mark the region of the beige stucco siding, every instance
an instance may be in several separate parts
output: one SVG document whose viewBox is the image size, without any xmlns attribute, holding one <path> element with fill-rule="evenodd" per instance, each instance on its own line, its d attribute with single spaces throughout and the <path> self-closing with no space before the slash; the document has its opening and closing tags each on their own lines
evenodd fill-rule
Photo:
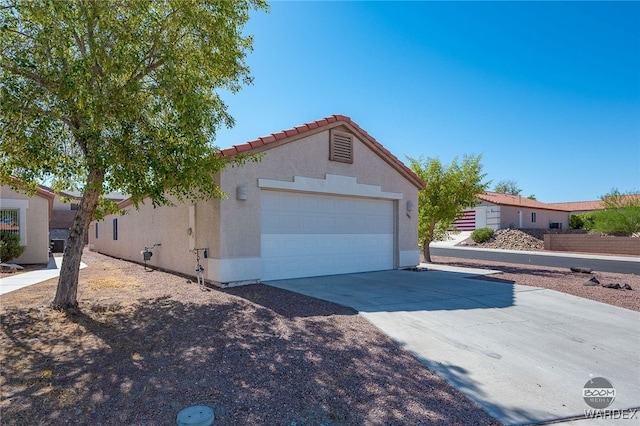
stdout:
<svg viewBox="0 0 640 426">
<path fill-rule="evenodd" d="M 38 194 L 28 197 L 12 190 L 7 186 L 3 186 L 0 190 L 0 208 L 15 209 L 24 210 L 23 215 L 27 223 L 20 223 L 25 232 L 22 236 L 22 242 L 26 248 L 23 254 L 19 257 L 11 261 L 12 263 L 23 264 L 34 264 L 47 263 L 49 259 L 49 199 Z"/>
<path fill-rule="evenodd" d="M 233 241 L 237 243 L 222 246 L 221 257 L 225 258 L 240 257 L 260 257 L 260 190 L 257 179 L 268 179 L 292 182 L 296 176 L 325 179 L 328 174 L 354 177 L 359 184 L 374 185 L 380 186 L 382 191 L 401 193 L 403 198 L 398 202 L 398 249 L 402 251 L 417 250 L 417 218 L 415 210 L 408 218 L 406 212 L 406 203 L 409 199 L 417 207 L 417 188 L 403 177 L 377 154 L 358 140 L 354 142 L 354 162 L 351 164 L 329 161 L 329 130 L 265 151 L 260 163 L 250 163 L 240 168 L 227 169 L 222 175 L 221 182 L 222 188 L 230 198 L 221 202 L 222 227 L 221 234 L 223 241 Z M 236 190 L 239 185 L 247 185 L 247 200 L 242 201 L 236 200 Z"/>
<path fill-rule="evenodd" d="M 193 275 L 195 268 L 195 255 L 191 250 L 196 247 L 209 247 L 213 250 L 218 250 L 216 209 L 213 201 L 203 201 L 194 205 L 190 203 L 178 203 L 174 206 L 153 207 L 149 200 L 137 209 L 133 206 L 126 207 L 124 215 L 108 215 L 102 220 L 92 223 L 89 233 L 90 249 L 113 256 L 138 262 L 143 262 L 141 252 L 145 246 L 150 247 L 157 243 L 162 244 L 152 250 L 153 256 L 147 264 L 182 273 Z M 113 226 L 113 219 L 118 220 L 118 239 L 114 241 Z M 97 223 L 99 236 L 96 238 L 95 227 Z M 195 226 L 192 222 L 191 215 L 195 215 Z"/>
<path fill-rule="evenodd" d="M 551 223 L 562 223 L 562 229 L 568 229 L 568 212 L 532 208 L 528 207 L 510 206 L 500 205 L 500 228 L 520 228 L 520 217 L 519 212 L 522 212 L 522 228 L 533 229 L 549 229 Z M 494 203 L 482 202 L 478 206 L 485 206 L 489 208 L 496 207 Z M 532 213 L 536 213 L 536 221 L 532 223 Z"/>
</svg>

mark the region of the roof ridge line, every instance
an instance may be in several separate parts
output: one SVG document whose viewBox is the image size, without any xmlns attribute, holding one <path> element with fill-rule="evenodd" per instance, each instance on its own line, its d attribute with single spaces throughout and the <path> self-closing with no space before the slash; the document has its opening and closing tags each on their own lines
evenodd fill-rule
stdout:
<svg viewBox="0 0 640 426">
<path fill-rule="evenodd" d="M 414 179 L 415 183 L 424 187 L 424 183 L 415 173 L 371 135 L 363 129 L 348 116 L 340 114 L 335 114 L 323 118 L 297 126 L 254 139 L 244 143 L 236 145 L 220 150 L 220 154 L 224 156 L 231 156 L 245 152 L 295 136 L 338 122 L 344 122 L 351 126 L 377 148 L 385 156 L 394 164 Z"/>
</svg>

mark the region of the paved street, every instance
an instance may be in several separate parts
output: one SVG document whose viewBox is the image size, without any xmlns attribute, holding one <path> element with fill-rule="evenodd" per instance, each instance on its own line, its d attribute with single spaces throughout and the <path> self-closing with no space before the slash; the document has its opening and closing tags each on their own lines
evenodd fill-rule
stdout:
<svg viewBox="0 0 640 426">
<path fill-rule="evenodd" d="M 444 245 L 433 244 L 430 248 L 431 255 L 502 262 L 520 264 L 524 264 L 566 268 L 575 267 L 590 268 L 596 271 L 604 272 L 640 274 L 640 258 L 625 256 L 601 256 L 595 255 L 552 252 L 536 252 L 492 249 L 483 249 L 460 247 L 452 247 Z"/>
</svg>

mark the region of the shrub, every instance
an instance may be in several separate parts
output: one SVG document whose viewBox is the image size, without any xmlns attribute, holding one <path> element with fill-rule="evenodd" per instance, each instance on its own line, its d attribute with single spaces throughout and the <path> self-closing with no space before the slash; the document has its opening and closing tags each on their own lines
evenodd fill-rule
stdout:
<svg viewBox="0 0 640 426">
<path fill-rule="evenodd" d="M 630 236 L 640 231 L 640 207 L 634 206 L 630 206 L 614 209 L 607 209 L 593 213 L 594 222 L 592 228 L 595 231 L 610 235 L 626 236 Z"/>
<path fill-rule="evenodd" d="M 493 237 L 494 233 L 493 229 L 489 228 L 479 228 L 472 232 L 471 237 L 474 242 L 478 243 L 482 243 L 487 241 L 491 238 Z"/>
<path fill-rule="evenodd" d="M 584 221 L 582 217 L 582 215 L 571 215 L 569 218 L 569 228 L 572 229 L 583 229 L 584 227 Z"/>
<path fill-rule="evenodd" d="M 580 229 L 589 230 L 593 229 L 594 225 L 594 220 L 595 220 L 593 211 L 590 213 L 585 213 L 573 215 L 569 216 L 569 229 Z"/>
<path fill-rule="evenodd" d="M 6 231 L 0 231 L 0 258 L 2 262 L 7 262 L 11 260 L 20 256 L 24 252 L 25 248 L 24 246 L 20 246 L 20 238 L 17 234 Z"/>
</svg>

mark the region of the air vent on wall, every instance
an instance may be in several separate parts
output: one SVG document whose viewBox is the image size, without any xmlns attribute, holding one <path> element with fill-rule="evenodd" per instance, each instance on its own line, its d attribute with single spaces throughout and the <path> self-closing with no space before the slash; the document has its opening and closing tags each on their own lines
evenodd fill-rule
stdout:
<svg viewBox="0 0 640 426">
<path fill-rule="evenodd" d="M 347 163 L 353 163 L 353 136 L 349 133 L 331 130 L 330 135 L 330 160 Z"/>
</svg>

